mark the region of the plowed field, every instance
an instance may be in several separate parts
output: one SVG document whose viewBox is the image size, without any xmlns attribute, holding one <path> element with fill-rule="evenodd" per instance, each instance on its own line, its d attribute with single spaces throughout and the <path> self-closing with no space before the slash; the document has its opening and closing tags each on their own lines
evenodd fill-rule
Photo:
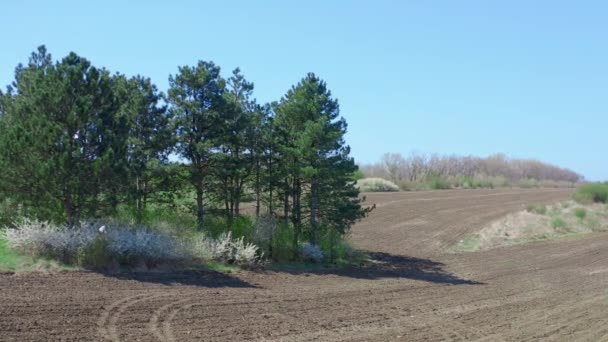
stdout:
<svg viewBox="0 0 608 342">
<path fill-rule="evenodd" d="M 353 228 L 351 240 L 356 247 L 368 250 L 375 262 L 368 265 L 337 270 L 331 269 L 309 273 L 302 271 L 240 271 L 227 274 L 210 271 L 196 271 L 165 273 L 138 273 L 116 276 L 85 272 L 72 272 L 53 274 L 0 275 L 0 339 L 14 341 L 70 340 L 85 341 L 230 341 L 253 340 L 276 341 L 529 341 L 546 340 L 569 341 L 608 341 L 608 234 L 595 233 L 576 237 L 470 253 L 451 253 L 450 248 L 465 236 L 509 212 L 520 210 L 528 204 L 549 203 L 568 198 L 572 190 L 518 190 L 477 190 L 367 194 L 368 203 L 377 203 L 377 208 L 370 217 Z"/>
</svg>

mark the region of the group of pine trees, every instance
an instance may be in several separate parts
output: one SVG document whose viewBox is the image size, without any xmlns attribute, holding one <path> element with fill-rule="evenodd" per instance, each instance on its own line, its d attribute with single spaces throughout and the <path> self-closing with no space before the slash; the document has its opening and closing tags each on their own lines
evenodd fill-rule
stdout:
<svg viewBox="0 0 608 342">
<path fill-rule="evenodd" d="M 314 245 L 320 226 L 342 232 L 366 214 L 352 179 L 357 167 L 344 140 L 347 124 L 340 116 L 338 103 L 321 79 L 310 73 L 275 103 L 259 105 L 253 97 L 253 85 L 236 68 L 227 79 L 220 74 L 220 67 L 211 62 L 201 61 L 195 65 L 179 67 L 177 74 L 170 76 L 168 93 L 164 94 L 147 78 L 139 76 L 129 78 L 92 65 L 90 61 L 73 53 L 56 62 L 43 46 L 32 54 L 27 65 L 17 65 L 14 81 L 0 97 L 0 195 L 17 203 L 23 214 L 73 224 L 84 218 L 110 215 L 121 205 L 131 206 L 143 215 L 152 198 L 158 198 L 159 193 L 170 196 L 173 190 L 187 185 L 197 200 L 194 208 L 199 228 L 204 231 L 208 208 L 234 219 L 241 214 L 240 206 L 245 197 L 255 202 L 255 215 L 276 215 L 293 228 L 296 241 L 305 237 Z"/>
</svg>

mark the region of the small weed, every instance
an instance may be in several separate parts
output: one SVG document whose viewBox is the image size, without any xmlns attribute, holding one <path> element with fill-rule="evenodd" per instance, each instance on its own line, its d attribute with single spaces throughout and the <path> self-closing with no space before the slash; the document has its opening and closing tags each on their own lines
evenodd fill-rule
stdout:
<svg viewBox="0 0 608 342">
<path fill-rule="evenodd" d="M 555 217 L 552 221 L 551 223 L 553 228 L 556 229 L 562 229 L 566 228 L 567 224 L 566 223 L 563 219 L 559 217 Z"/>
<path fill-rule="evenodd" d="M 469 252 L 476 251 L 480 249 L 480 236 L 475 234 L 476 235 L 469 235 L 465 236 L 463 240 L 461 240 L 459 244 L 454 248 L 454 250 L 459 251 L 465 251 Z"/>
<path fill-rule="evenodd" d="M 574 211 L 575 216 L 579 219 L 582 220 L 587 216 L 587 212 L 586 209 L 582 208 L 576 208 Z"/>
</svg>

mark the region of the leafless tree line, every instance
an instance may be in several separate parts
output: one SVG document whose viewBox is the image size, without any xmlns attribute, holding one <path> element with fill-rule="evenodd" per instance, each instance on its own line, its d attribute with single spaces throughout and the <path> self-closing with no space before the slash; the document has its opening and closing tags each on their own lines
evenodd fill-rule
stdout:
<svg viewBox="0 0 608 342">
<path fill-rule="evenodd" d="M 379 162 L 360 166 L 366 177 L 381 177 L 392 181 L 396 183 L 409 182 L 413 183 L 424 182 L 434 177 L 445 179 L 467 178 L 474 179 L 481 177 L 502 177 L 510 184 L 514 184 L 524 180 L 550 181 L 576 183 L 583 180 L 583 176 L 571 170 L 532 159 L 511 159 L 501 153 L 484 158 L 469 156 L 448 155 L 444 156 L 435 154 L 430 155 L 413 153 L 406 158 L 398 153 L 385 153 Z"/>
</svg>

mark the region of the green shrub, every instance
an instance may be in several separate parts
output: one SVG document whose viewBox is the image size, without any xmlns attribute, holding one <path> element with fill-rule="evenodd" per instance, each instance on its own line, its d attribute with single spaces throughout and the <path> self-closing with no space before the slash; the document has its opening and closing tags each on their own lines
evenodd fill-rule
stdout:
<svg viewBox="0 0 608 342">
<path fill-rule="evenodd" d="M 476 184 L 473 179 L 469 178 L 470 177 L 466 177 L 462 180 L 461 184 L 462 188 L 468 189 L 475 188 L 476 188 Z"/>
<path fill-rule="evenodd" d="M 526 178 L 528 179 L 524 179 L 520 180 L 518 184 L 520 188 L 535 188 L 539 186 L 539 181 L 533 178 Z"/>
<path fill-rule="evenodd" d="M 555 229 L 561 228 L 560 229 L 566 228 L 567 224 L 566 223 L 563 219 L 559 217 L 555 217 L 552 221 L 552 227 Z"/>
<path fill-rule="evenodd" d="M 290 261 L 294 259 L 297 255 L 298 251 L 294 250 L 293 245 L 294 234 L 291 226 L 284 224 L 279 224 L 274 232 L 272 236 L 271 251 L 272 260 L 280 262 Z"/>
<path fill-rule="evenodd" d="M 350 248 L 346 243 L 341 235 L 334 229 L 327 229 L 320 237 L 318 244 L 322 251 L 325 257 L 326 261 L 333 263 L 337 261 L 344 260 L 348 259 Z"/>
<path fill-rule="evenodd" d="M 108 249 L 109 243 L 106 236 L 100 234 L 88 245 L 78 250 L 76 257 L 76 264 L 84 268 L 96 269 L 98 270 L 107 268 L 112 262 L 112 257 Z"/>
<path fill-rule="evenodd" d="M 587 213 L 586 209 L 582 208 L 575 208 L 574 211 L 575 216 L 579 219 L 582 220 L 586 217 Z"/>
<path fill-rule="evenodd" d="M 173 234 L 190 236 L 197 232 L 197 224 L 195 215 L 178 209 L 154 205 L 148 205 L 141 215 L 134 206 L 121 206 L 110 220 L 130 225 L 141 224 L 146 226 L 156 231 Z"/>
<path fill-rule="evenodd" d="M 509 181 L 503 176 L 490 176 L 483 174 L 476 174 L 473 179 L 473 188 L 487 188 L 504 187 L 509 185 Z"/>
<path fill-rule="evenodd" d="M 237 239 L 242 237 L 246 239 L 244 240 L 251 241 L 254 233 L 254 222 L 252 218 L 247 216 L 240 216 L 233 219 L 229 229 L 232 233 L 233 237 Z"/>
<path fill-rule="evenodd" d="M 0 227 L 10 226 L 20 215 L 19 208 L 18 204 L 7 197 L 3 197 L 0 194 Z"/>
<path fill-rule="evenodd" d="M 545 215 L 547 212 L 547 207 L 544 205 L 540 205 L 540 204 L 538 205 L 528 205 L 526 209 L 528 212 L 537 214 L 541 215 Z"/>
<path fill-rule="evenodd" d="M 433 176 L 430 181 L 429 184 L 430 189 L 437 190 L 446 189 L 450 189 L 451 187 L 449 183 L 445 180 L 439 176 Z"/>
<path fill-rule="evenodd" d="M 580 203 L 589 203 L 593 202 L 598 203 L 608 203 L 608 184 L 604 183 L 591 183 L 581 187 L 575 192 L 574 197 L 575 200 Z"/>
</svg>

